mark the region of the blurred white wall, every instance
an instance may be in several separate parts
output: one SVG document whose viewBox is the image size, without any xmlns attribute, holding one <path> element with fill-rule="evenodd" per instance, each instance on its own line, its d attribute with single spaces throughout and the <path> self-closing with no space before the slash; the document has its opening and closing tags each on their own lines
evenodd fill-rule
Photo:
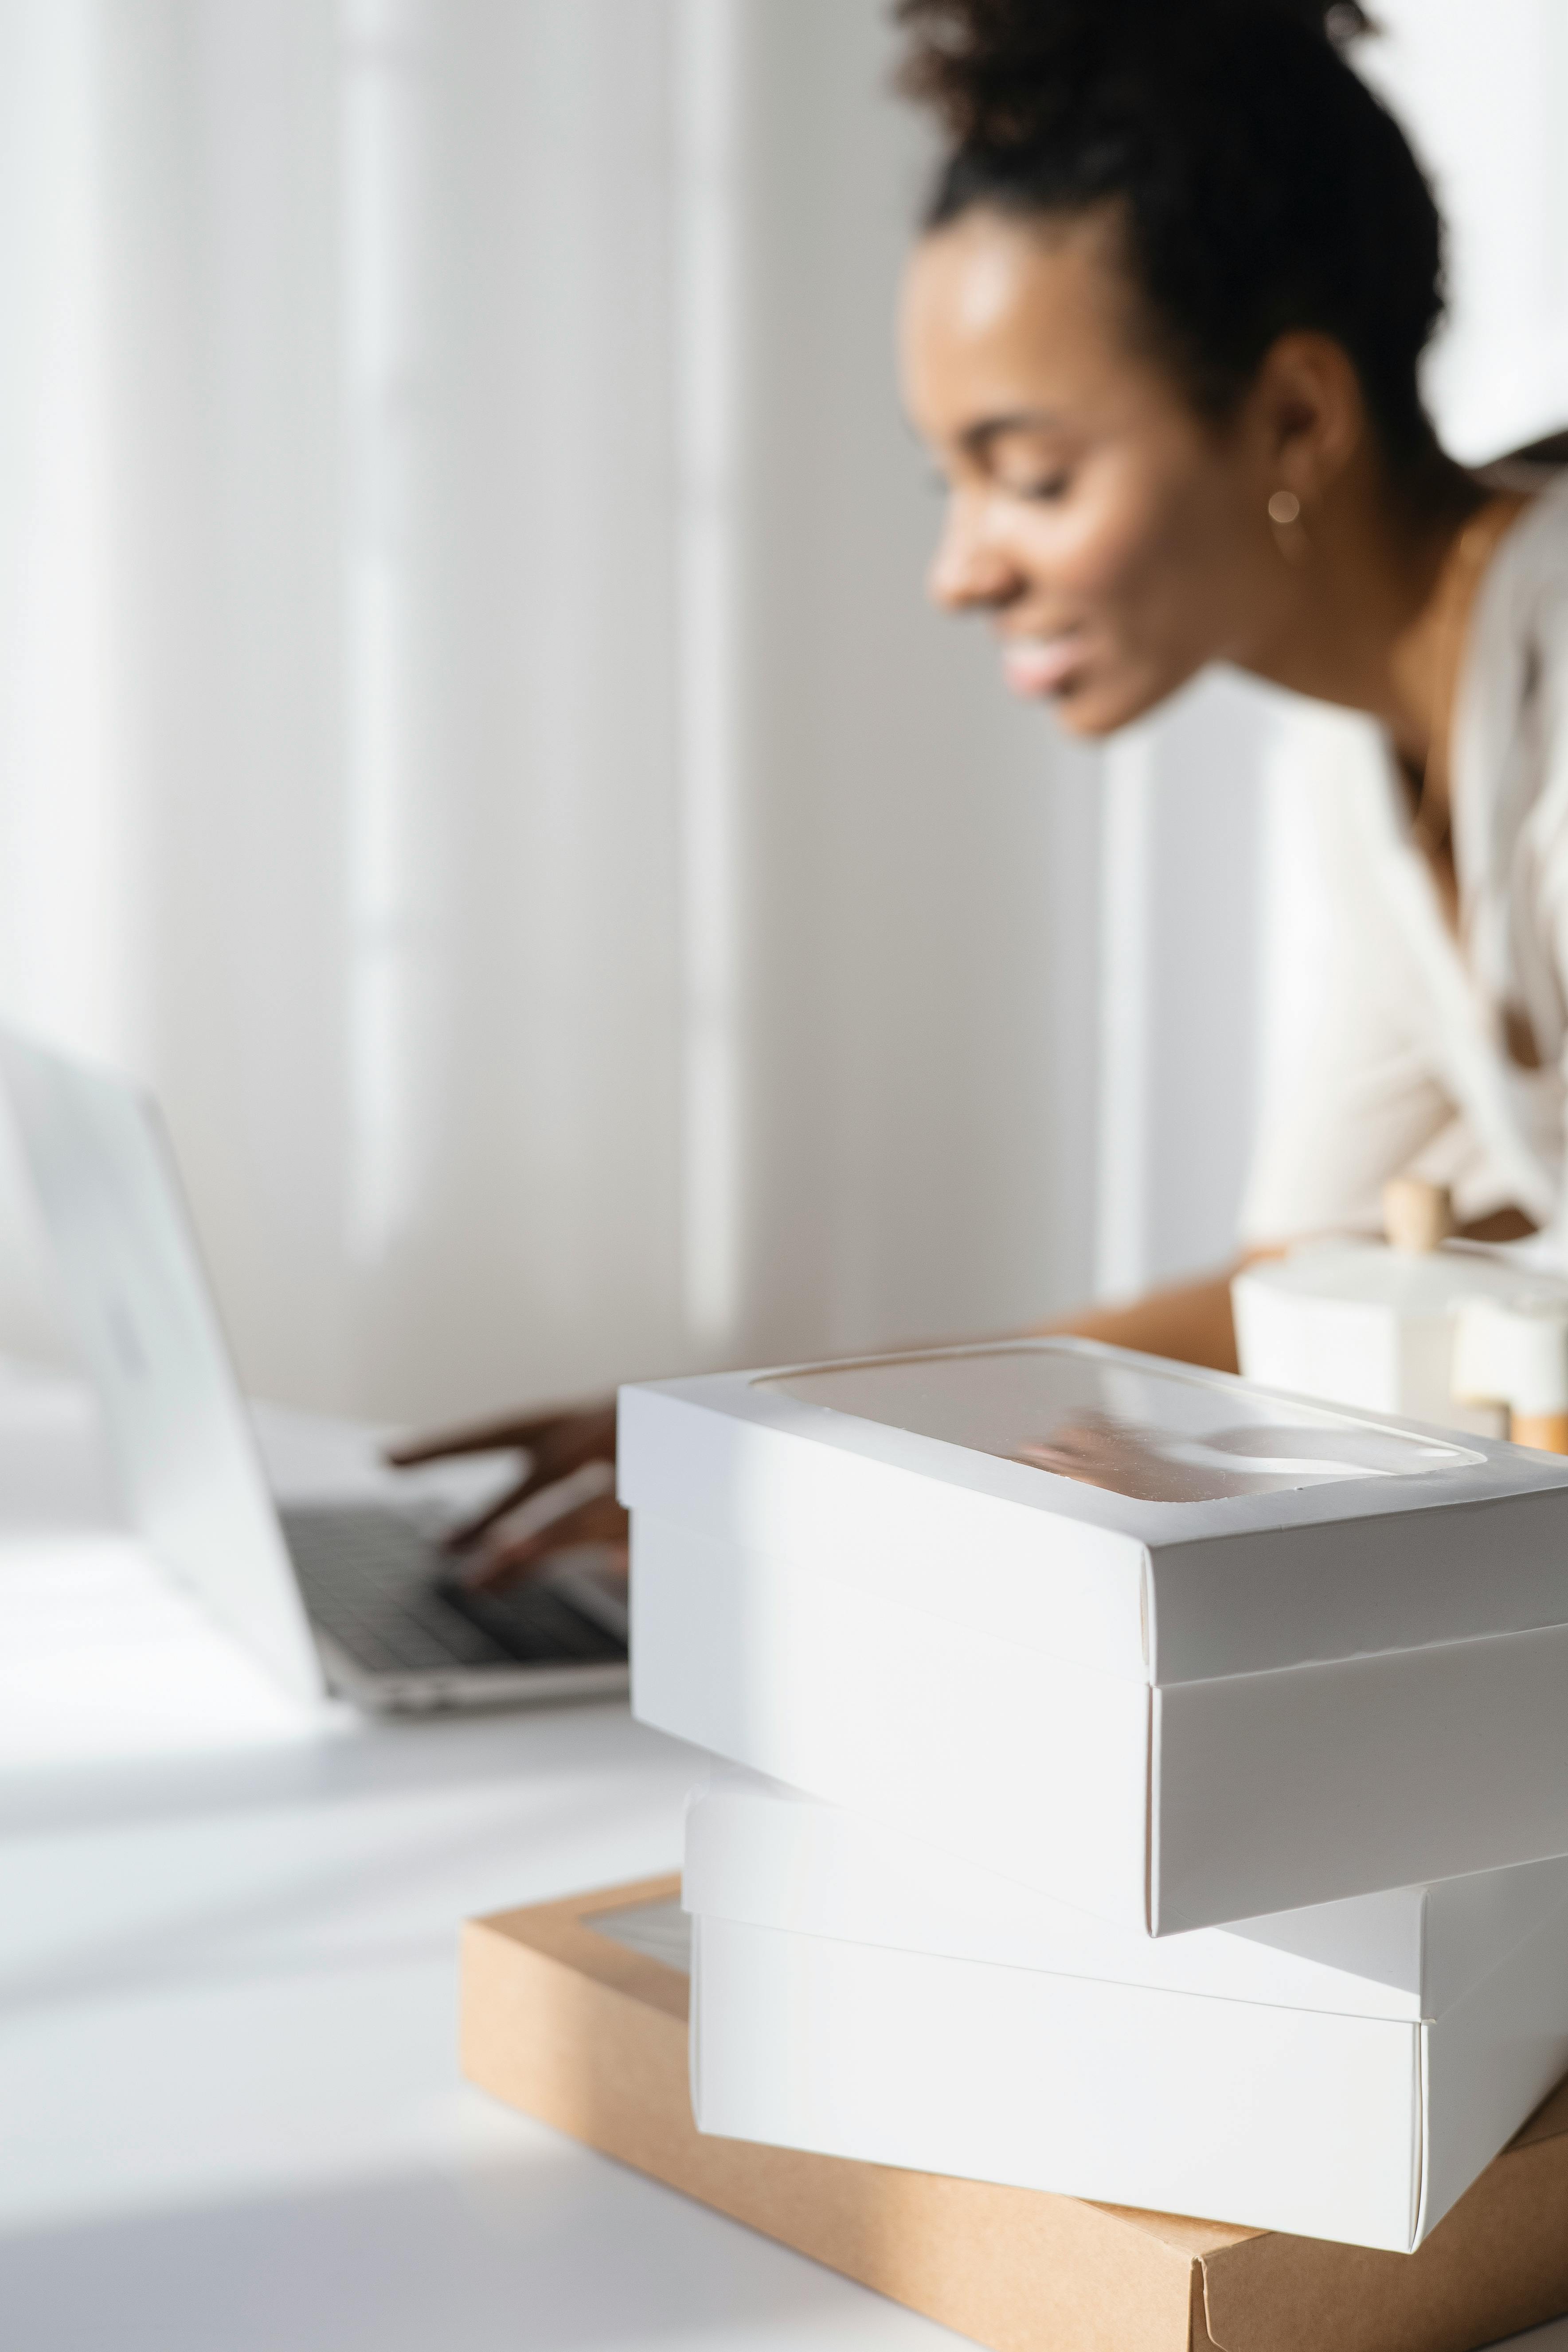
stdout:
<svg viewBox="0 0 1568 2352">
<path fill-rule="evenodd" d="M 1366 71 L 1404 121 L 1436 186 L 1450 224 L 1451 323 L 1433 359 L 1428 383 L 1435 412 L 1456 454 L 1478 462 L 1568 424 L 1568 146 L 1563 132 L 1568 96 L 1568 12 L 1559 0 L 1490 0 L 1483 11 L 1461 0 L 1379 0 L 1374 12 L 1387 34 L 1363 51 Z"/>
<path fill-rule="evenodd" d="M 922 159 L 919 129 L 889 98 L 881 0 L 3 0 L 0 58 L 0 1013 L 141 1073 L 163 1099 L 247 1381 L 271 1395 L 409 1418 L 594 1386 L 619 1375 L 981 1330 L 1226 1254 L 1289 914 L 1290 822 L 1266 783 L 1274 700 L 1221 678 L 1100 756 L 1071 751 L 1000 692 L 985 641 L 928 614 L 920 583 L 937 509 L 897 409 L 889 326 Z M 1565 83 L 1560 0 L 1494 0 L 1482 30 L 1458 0 L 1392 0 L 1371 68 L 1404 106 L 1456 212 L 1457 326 L 1433 372 L 1440 412 L 1468 455 L 1564 419 L 1564 168 L 1552 127 Z M 40 1340 L 48 1320 L 13 1210 L 0 1267 L 0 1339 Z"/>
</svg>

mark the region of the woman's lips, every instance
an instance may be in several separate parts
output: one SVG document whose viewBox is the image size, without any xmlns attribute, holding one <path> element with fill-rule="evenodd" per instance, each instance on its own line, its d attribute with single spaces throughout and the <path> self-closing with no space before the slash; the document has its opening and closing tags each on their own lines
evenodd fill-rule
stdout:
<svg viewBox="0 0 1568 2352">
<path fill-rule="evenodd" d="M 1073 630 L 1045 637 L 1007 640 L 1003 643 L 1003 667 L 1006 683 L 1014 692 L 1026 696 L 1042 696 L 1060 691 L 1085 661 L 1086 649 L 1082 633 Z"/>
</svg>

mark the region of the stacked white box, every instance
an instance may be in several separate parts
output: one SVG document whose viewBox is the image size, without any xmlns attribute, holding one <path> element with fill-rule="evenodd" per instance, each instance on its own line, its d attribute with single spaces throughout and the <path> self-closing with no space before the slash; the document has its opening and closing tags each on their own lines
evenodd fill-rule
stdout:
<svg viewBox="0 0 1568 2352">
<path fill-rule="evenodd" d="M 1568 1862 L 1552 1862 L 1154 1941 L 1046 1899 L 858 1817 L 722 1766 L 689 1808 L 684 1899 L 693 1926 L 692 2100 L 699 2126 L 715 2134 L 1407 2251 L 1420 2242 L 1568 2067 Z"/>
<path fill-rule="evenodd" d="M 762 1896 L 703 1894 L 696 1847 L 698 2117 L 710 2129 L 1384 2245 L 1415 2244 L 1568 2063 L 1568 1879 L 1508 1868 L 1568 1853 L 1568 1464 L 1404 1423 L 1374 1423 L 1082 1342 L 1027 1342 L 860 1364 L 674 1382 L 622 1392 L 622 1494 L 633 1509 L 633 1703 L 645 1719 L 810 1796 L 814 1863 L 847 1835 L 860 1862 L 816 1913 L 798 1867 L 781 1864 Z M 1349 1954 L 1379 1918 L 1426 1922 L 1436 1976 L 1403 1988 L 1357 1971 Z M 1016 1888 L 1025 1928 L 958 1937 L 981 1885 Z M 920 1899 L 891 1903 L 879 1853 L 922 1854 Z M 1117 2128 L 1129 2064 L 1138 2080 L 1137 2132 Z M 721 1801 L 787 1811 L 789 1798 L 754 1791 Z M 1234 1923 L 1302 1912 L 1269 1937 Z M 882 1893 L 858 1910 L 845 1891 L 856 1876 Z M 1351 2005 L 1325 1996 L 1361 1975 Z M 1468 1891 L 1421 1890 L 1468 1874 Z"/>
</svg>

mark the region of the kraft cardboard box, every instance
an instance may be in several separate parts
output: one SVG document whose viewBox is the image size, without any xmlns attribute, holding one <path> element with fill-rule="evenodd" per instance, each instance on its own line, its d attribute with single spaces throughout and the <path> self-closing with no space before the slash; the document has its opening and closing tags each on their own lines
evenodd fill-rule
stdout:
<svg viewBox="0 0 1568 2352">
<path fill-rule="evenodd" d="M 1568 1853 L 1568 1463 L 1488 1439 L 1363 1418 L 1090 1343 L 1063 1339 L 659 1383 L 621 1391 L 620 1489 L 633 1514 L 633 1706 L 646 1721 L 795 1787 L 875 1815 L 1066 1901 L 1157 1936 Z"/>
<path fill-rule="evenodd" d="M 1568 1864 L 1550 1863 L 1154 1941 L 1027 1893 L 819 1801 L 721 1766 L 688 1805 L 683 1900 L 693 1923 L 692 2099 L 699 2127 L 720 2135 L 1124 2202 L 1221 2213 L 1235 2221 L 1406 2252 L 1422 2240 L 1568 2069 Z"/>
<path fill-rule="evenodd" d="M 1568 2087 L 1552 2096 L 1414 2255 L 1389 2253 L 700 2137 L 688 2096 L 687 1979 L 678 1967 L 651 1956 L 668 1932 L 679 1882 L 669 1877 L 469 1922 L 463 1939 L 462 2057 L 468 2078 L 498 2098 L 999 2352 L 1468 2352 L 1568 2311 Z"/>
</svg>

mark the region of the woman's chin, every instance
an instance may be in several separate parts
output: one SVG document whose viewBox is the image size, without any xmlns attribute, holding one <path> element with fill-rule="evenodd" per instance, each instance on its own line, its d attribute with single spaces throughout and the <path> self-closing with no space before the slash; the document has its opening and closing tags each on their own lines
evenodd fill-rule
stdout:
<svg viewBox="0 0 1568 2352">
<path fill-rule="evenodd" d="M 1109 737 L 1157 710 L 1187 680 L 1184 678 L 1152 684 L 1147 681 L 1086 677 L 1048 698 L 1048 706 L 1063 733 L 1089 741 Z"/>
<path fill-rule="evenodd" d="M 1082 740 L 1096 740 L 1111 736 L 1143 715 L 1155 705 L 1085 688 L 1081 693 L 1053 696 L 1047 704 L 1060 730 L 1067 735 Z"/>
</svg>

